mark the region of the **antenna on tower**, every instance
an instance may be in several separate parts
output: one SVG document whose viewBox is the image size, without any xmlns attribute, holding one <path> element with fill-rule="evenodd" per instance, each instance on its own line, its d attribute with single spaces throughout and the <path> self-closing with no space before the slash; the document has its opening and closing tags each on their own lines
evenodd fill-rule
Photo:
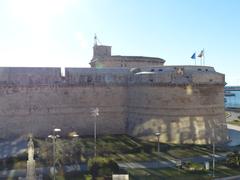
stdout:
<svg viewBox="0 0 240 180">
<path fill-rule="evenodd" d="M 94 46 L 97 46 L 97 36 L 95 32 L 94 39 Z"/>
<path fill-rule="evenodd" d="M 94 39 L 94 46 L 97 46 L 99 42 L 100 45 L 102 45 L 102 44 L 97 37 L 96 33 L 95 32 Z"/>
</svg>

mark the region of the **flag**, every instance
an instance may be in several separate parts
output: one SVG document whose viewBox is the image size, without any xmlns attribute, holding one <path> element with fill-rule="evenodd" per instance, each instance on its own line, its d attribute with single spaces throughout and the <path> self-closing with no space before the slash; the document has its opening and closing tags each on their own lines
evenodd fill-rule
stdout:
<svg viewBox="0 0 240 180">
<path fill-rule="evenodd" d="M 194 53 L 191 57 L 191 59 L 196 59 L 196 53 Z"/>
<path fill-rule="evenodd" d="M 200 58 L 204 57 L 204 50 L 201 50 L 200 54 L 197 56 Z"/>
</svg>

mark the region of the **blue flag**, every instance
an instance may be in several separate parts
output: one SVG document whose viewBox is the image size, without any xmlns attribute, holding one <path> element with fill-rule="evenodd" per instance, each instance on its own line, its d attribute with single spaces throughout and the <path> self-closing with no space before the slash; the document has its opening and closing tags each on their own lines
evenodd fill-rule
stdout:
<svg viewBox="0 0 240 180">
<path fill-rule="evenodd" d="M 196 53 L 194 53 L 191 57 L 191 59 L 196 59 Z"/>
</svg>

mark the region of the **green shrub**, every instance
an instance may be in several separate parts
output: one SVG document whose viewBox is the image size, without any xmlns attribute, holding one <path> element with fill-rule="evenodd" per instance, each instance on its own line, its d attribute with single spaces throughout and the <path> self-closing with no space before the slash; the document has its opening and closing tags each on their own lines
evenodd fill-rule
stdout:
<svg viewBox="0 0 240 180">
<path fill-rule="evenodd" d="M 240 155 L 238 151 L 235 151 L 227 155 L 226 164 L 227 166 L 234 167 L 239 167 L 240 165 Z"/>
<path fill-rule="evenodd" d="M 236 120 L 232 120 L 237 123 L 238 122 L 240 121 L 238 119 L 234 119 Z"/>
<path fill-rule="evenodd" d="M 142 147 L 144 152 L 147 153 L 151 153 L 153 148 L 153 146 L 149 144 L 146 143 L 142 145 L 144 146 Z"/>
<path fill-rule="evenodd" d="M 93 158 L 88 161 L 88 168 L 90 173 L 92 174 L 93 178 L 97 177 L 98 176 L 110 176 L 114 173 L 118 173 L 119 171 L 119 167 L 115 161 L 100 157 L 95 157 L 97 158 Z"/>
<path fill-rule="evenodd" d="M 186 162 L 183 166 L 184 169 L 191 171 L 203 171 L 204 169 L 204 168 L 203 164 L 190 162 Z"/>
</svg>

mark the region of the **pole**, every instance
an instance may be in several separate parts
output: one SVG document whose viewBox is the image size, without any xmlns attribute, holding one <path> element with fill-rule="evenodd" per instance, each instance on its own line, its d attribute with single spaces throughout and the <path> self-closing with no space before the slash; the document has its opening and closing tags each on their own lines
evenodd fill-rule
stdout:
<svg viewBox="0 0 240 180">
<path fill-rule="evenodd" d="M 98 108 L 94 108 L 93 110 L 92 108 L 92 114 L 94 117 L 94 157 L 96 157 L 97 153 L 97 117 L 99 114 L 99 109 Z"/>
<path fill-rule="evenodd" d="M 203 48 L 203 57 L 202 55 L 203 59 L 203 63 L 205 67 L 205 52 Z"/>
<path fill-rule="evenodd" d="M 97 131 L 96 133 L 97 129 L 97 126 L 96 128 L 97 125 L 96 126 L 97 117 L 98 116 L 95 116 L 94 129 L 94 157 L 96 157 L 96 153 L 97 149 L 96 144 L 97 134 L 96 136 Z"/>
<path fill-rule="evenodd" d="M 213 156 L 212 163 L 213 169 L 212 176 L 215 177 L 215 131 L 213 127 L 213 141 L 212 139 L 213 147 Z"/>
<path fill-rule="evenodd" d="M 53 179 L 55 180 L 55 135 L 53 138 Z"/>
<path fill-rule="evenodd" d="M 55 131 L 53 131 L 53 179 L 55 180 L 55 153 L 56 149 L 55 144 L 56 139 L 54 138 L 56 138 Z"/>
<path fill-rule="evenodd" d="M 160 132 L 156 132 L 155 135 L 157 138 L 158 143 L 157 146 L 157 150 L 159 154 L 160 150 Z"/>
</svg>

